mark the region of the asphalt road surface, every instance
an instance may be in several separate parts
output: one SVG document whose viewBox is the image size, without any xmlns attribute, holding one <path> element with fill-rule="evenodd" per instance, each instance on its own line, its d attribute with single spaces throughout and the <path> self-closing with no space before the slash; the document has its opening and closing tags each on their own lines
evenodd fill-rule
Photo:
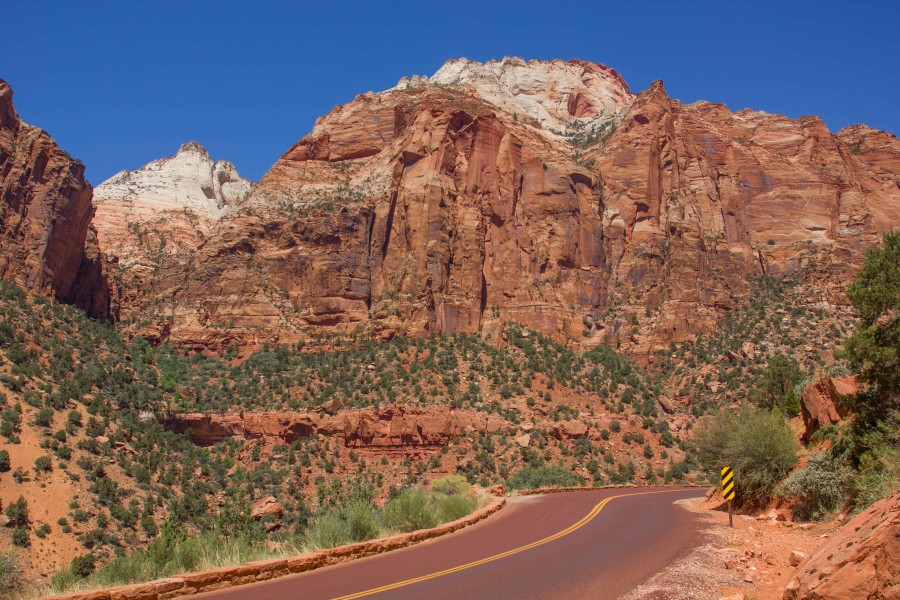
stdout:
<svg viewBox="0 0 900 600">
<path fill-rule="evenodd" d="M 694 515 L 672 503 L 676 500 L 704 495 L 704 490 L 696 488 L 632 488 L 572 492 L 511 498 L 507 507 L 483 522 L 449 535 L 396 551 L 273 580 L 199 595 L 212 600 L 286 600 L 371 598 L 376 599 L 524 599 L 619 598 L 703 542 Z"/>
</svg>

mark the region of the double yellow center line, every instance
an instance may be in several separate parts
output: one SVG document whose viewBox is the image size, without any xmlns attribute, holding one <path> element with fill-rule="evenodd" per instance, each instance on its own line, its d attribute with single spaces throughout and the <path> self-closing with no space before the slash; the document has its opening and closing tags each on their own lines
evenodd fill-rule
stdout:
<svg viewBox="0 0 900 600">
<path fill-rule="evenodd" d="M 554 541 L 572 533 L 585 525 L 597 516 L 610 501 L 625 497 L 676 492 L 684 489 L 676 490 L 663 490 L 622 494 L 606 498 L 593 507 L 591 511 L 581 519 L 565 529 L 537 541 L 497 554 L 478 560 L 440 571 L 375 588 L 336 598 L 333 600 L 350 600 L 376 594 L 466 570 L 514 555 Z"/>
</svg>

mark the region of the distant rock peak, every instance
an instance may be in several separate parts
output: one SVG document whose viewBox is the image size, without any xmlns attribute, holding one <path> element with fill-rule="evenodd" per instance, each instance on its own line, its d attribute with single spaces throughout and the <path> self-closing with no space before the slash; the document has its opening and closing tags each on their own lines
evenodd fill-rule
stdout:
<svg viewBox="0 0 900 600">
<path fill-rule="evenodd" d="M 232 163 L 224 161 L 214 161 L 199 143 L 193 141 L 183 144 L 175 155 L 153 161 L 136 170 L 120 172 L 98 186 L 94 191 L 94 199 L 97 209 L 93 222 L 102 248 L 107 255 L 118 258 L 128 294 L 151 286 L 151 275 L 159 268 L 161 255 L 170 255 L 176 260 L 181 260 L 201 246 L 207 236 L 230 206 L 241 202 L 251 190 L 252 182 L 240 176 Z"/>
<path fill-rule="evenodd" d="M 207 150 L 199 143 L 195 141 L 189 141 L 181 145 L 176 155 L 184 154 L 189 153 L 199 154 L 208 158 L 209 158 L 209 154 Z"/>
<path fill-rule="evenodd" d="M 180 210 L 188 208 L 211 221 L 215 221 L 220 217 L 226 206 L 242 200 L 252 187 L 252 182 L 240 176 L 232 163 L 225 161 L 213 161 L 206 149 L 196 141 L 189 141 L 181 146 L 175 155 L 153 161 L 136 170 L 120 172 L 97 186 L 94 192 L 95 201 L 99 204 L 121 202 L 125 200 L 152 204 L 156 210 Z"/>
</svg>

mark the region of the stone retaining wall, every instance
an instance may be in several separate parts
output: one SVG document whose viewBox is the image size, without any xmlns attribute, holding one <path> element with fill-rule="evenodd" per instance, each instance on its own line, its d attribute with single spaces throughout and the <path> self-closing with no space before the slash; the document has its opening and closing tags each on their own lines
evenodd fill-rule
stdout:
<svg viewBox="0 0 900 600">
<path fill-rule="evenodd" d="M 448 534 L 480 521 L 504 507 L 506 503 L 506 498 L 496 498 L 489 505 L 461 519 L 430 529 L 322 550 L 288 558 L 272 559 L 200 572 L 185 574 L 140 584 L 101 589 L 81 591 L 61 596 L 52 596 L 53 600 L 163 600 L 247 584 L 311 570 L 373 555 L 384 553 Z"/>
</svg>

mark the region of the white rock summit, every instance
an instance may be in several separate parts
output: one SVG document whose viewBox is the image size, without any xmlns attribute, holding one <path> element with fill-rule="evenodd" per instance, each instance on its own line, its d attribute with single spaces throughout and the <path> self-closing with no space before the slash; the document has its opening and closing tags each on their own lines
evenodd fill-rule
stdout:
<svg viewBox="0 0 900 600">
<path fill-rule="evenodd" d="M 430 78 L 419 76 L 401 79 L 395 89 L 427 84 L 465 86 L 471 88 L 481 97 L 510 114 L 518 114 L 523 120 L 536 122 L 541 128 L 564 135 L 572 135 L 598 127 L 605 122 L 618 119 L 632 103 L 634 96 L 621 76 L 613 69 L 597 63 L 578 60 L 562 61 L 526 60 L 516 57 L 506 57 L 501 60 L 492 60 L 482 63 L 464 58 L 449 60 Z"/>
<path fill-rule="evenodd" d="M 214 161 L 199 143 L 189 142 L 181 146 L 175 155 L 153 161 L 134 171 L 122 171 L 94 188 L 95 217 L 93 221 L 101 247 L 108 257 L 117 259 L 122 269 L 151 269 L 158 266 L 161 255 L 177 258 L 198 248 L 225 211 L 227 207 L 244 199 L 252 188 L 252 182 L 240 176 L 232 163 L 225 161 Z"/>
<path fill-rule="evenodd" d="M 157 215 L 161 211 L 190 209 L 205 219 L 215 221 L 222 215 L 225 206 L 241 200 L 247 195 L 252 185 L 250 181 L 240 176 L 232 163 L 225 161 L 213 161 L 206 150 L 199 143 L 191 141 L 182 145 L 174 156 L 158 159 L 134 171 L 121 171 L 95 188 L 94 200 L 97 205 L 112 203 L 133 205 L 139 211 L 150 211 Z"/>
</svg>

